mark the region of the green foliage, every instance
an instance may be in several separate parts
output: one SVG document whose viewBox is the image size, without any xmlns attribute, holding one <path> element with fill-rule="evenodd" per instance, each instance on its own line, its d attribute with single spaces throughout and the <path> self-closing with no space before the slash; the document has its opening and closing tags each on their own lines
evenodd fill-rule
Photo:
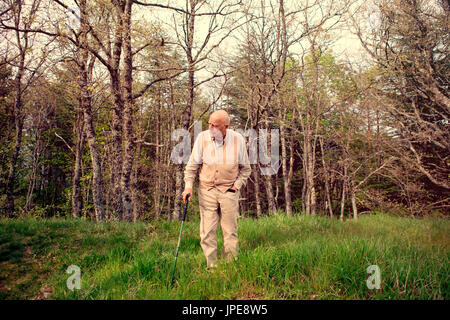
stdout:
<svg viewBox="0 0 450 320">
<path fill-rule="evenodd" d="M 9 168 L 8 164 L 11 154 L 12 154 L 11 139 L 13 133 L 11 129 L 14 126 L 11 120 L 12 102 L 12 84 L 11 71 L 3 61 L 0 61 L 0 190 L 3 190 L 0 194 L 0 210 L 6 206 L 6 196 L 3 192 Z"/>
<path fill-rule="evenodd" d="M 292 203 L 293 211 L 297 213 L 303 212 L 302 211 L 302 199 L 301 197 L 297 197 Z"/>
</svg>

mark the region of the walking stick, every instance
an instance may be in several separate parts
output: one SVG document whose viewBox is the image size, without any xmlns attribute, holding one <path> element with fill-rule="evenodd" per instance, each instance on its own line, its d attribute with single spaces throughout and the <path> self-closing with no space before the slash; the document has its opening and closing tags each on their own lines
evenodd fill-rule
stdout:
<svg viewBox="0 0 450 320">
<path fill-rule="evenodd" d="M 174 276 L 176 265 L 178 254 L 179 249 L 181 241 L 182 231 L 183 231 L 183 227 L 186 217 L 189 199 L 190 194 L 187 194 L 185 199 L 186 199 L 185 203 L 184 212 L 183 214 L 181 226 L 179 234 L 177 247 L 176 249 L 175 258 L 172 270 L 171 279 L 170 284 L 173 284 Z"/>
</svg>

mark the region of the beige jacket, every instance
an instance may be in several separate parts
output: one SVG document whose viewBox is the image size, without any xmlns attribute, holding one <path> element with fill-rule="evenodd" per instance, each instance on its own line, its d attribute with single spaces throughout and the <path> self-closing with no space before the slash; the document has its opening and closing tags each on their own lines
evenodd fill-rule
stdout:
<svg viewBox="0 0 450 320">
<path fill-rule="evenodd" d="M 188 163 L 185 168 L 184 175 L 185 188 L 192 188 L 198 169 L 200 169 L 199 179 L 200 181 L 200 186 L 210 189 L 215 187 L 222 192 L 224 192 L 234 185 L 238 189 L 245 185 L 247 180 L 251 173 L 251 169 L 244 139 L 242 135 L 232 130 L 227 129 L 224 141 L 221 145 L 212 139 L 208 130 L 204 131 L 199 134 L 194 144 L 192 152 Z"/>
</svg>

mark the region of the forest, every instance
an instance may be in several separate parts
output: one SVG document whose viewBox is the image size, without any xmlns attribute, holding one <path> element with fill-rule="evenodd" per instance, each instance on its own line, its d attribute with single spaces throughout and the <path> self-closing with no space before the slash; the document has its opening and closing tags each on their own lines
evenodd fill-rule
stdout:
<svg viewBox="0 0 450 320">
<path fill-rule="evenodd" d="M 212 111 L 224 109 L 231 115 L 230 129 L 242 132 L 254 157 L 251 162 L 252 172 L 247 184 L 241 191 L 239 202 L 241 216 L 255 218 L 282 214 L 290 217 L 297 213 L 345 220 L 379 212 L 412 217 L 435 216 L 448 218 L 450 203 L 450 163 L 449 28 L 450 2 L 446 0 L 380 0 L 374 1 L 344 0 L 94 0 L 3 0 L 0 4 L 0 211 L 3 218 L 35 218 L 70 217 L 98 221 L 134 221 L 179 220 L 182 212 L 183 170 L 197 132 L 207 129 L 208 118 Z"/>
</svg>

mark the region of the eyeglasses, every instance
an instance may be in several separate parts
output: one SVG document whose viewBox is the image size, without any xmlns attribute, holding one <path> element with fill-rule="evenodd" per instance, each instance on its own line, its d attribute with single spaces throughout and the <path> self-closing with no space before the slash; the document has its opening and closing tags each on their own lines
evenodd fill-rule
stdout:
<svg viewBox="0 0 450 320">
<path fill-rule="evenodd" d="M 212 126 L 213 128 L 217 128 L 221 125 L 216 125 L 212 123 L 208 122 L 208 125 Z"/>
</svg>

